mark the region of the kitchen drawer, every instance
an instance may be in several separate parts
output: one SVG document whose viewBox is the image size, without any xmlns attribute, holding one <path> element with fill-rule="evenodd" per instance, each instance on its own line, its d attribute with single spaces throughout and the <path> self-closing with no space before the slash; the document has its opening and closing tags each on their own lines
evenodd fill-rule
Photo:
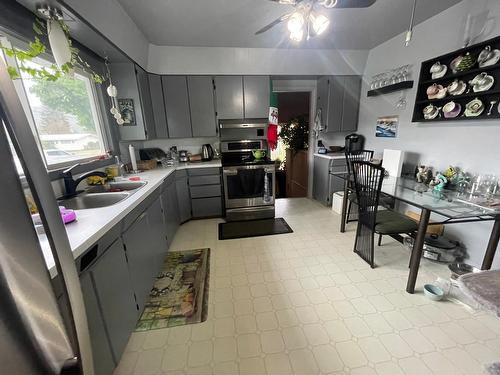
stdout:
<svg viewBox="0 0 500 375">
<path fill-rule="evenodd" d="M 215 175 L 220 175 L 220 168 L 216 167 L 211 167 L 213 168 L 196 168 L 188 169 L 188 175 L 191 176 L 196 176 Z"/>
<path fill-rule="evenodd" d="M 192 199 L 192 214 L 194 218 L 199 218 L 221 216 L 222 214 L 222 201 L 221 197 L 214 197 L 210 198 L 204 198 Z"/>
<path fill-rule="evenodd" d="M 161 190 L 160 188 L 157 188 L 136 207 L 123 219 L 122 232 L 126 231 L 144 211 L 160 196 Z"/>
<path fill-rule="evenodd" d="M 169 186 L 174 183 L 175 183 L 176 178 L 176 174 L 174 173 L 172 173 L 166 177 L 162 184 L 161 190 L 162 194 L 167 188 Z"/>
<path fill-rule="evenodd" d="M 199 198 L 212 197 L 221 196 L 221 185 L 209 185 L 205 186 L 190 186 L 190 192 L 191 198 Z"/>
<path fill-rule="evenodd" d="M 190 186 L 209 185 L 220 185 L 221 183 L 221 179 L 219 174 L 215 175 L 197 176 L 195 176 L 189 177 L 189 184 Z"/>
<path fill-rule="evenodd" d="M 331 166 L 345 166 L 346 164 L 346 159 L 344 158 L 340 158 L 342 159 L 332 159 L 331 164 Z"/>
<path fill-rule="evenodd" d="M 329 173 L 331 174 L 338 173 L 347 172 L 346 164 L 342 166 L 331 166 L 329 169 Z"/>
</svg>

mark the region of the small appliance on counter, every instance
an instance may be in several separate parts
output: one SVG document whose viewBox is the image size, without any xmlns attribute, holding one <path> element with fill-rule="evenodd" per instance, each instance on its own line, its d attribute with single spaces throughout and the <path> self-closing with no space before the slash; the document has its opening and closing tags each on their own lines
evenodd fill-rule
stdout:
<svg viewBox="0 0 500 375">
<path fill-rule="evenodd" d="M 189 154 L 187 150 L 179 150 L 178 155 L 179 153 L 179 162 L 188 162 L 189 160 Z"/>
<path fill-rule="evenodd" d="M 201 160 L 204 161 L 209 161 L 213 160 L 214 156 L 214 151 L 211 145 L 209 144 L 203 144 L 202 147 L 201 156 Z"/>
<path fill-rule="evenodd" d="M 350 134 L 345 137 L 345 152 L 348 153 L 356 151 L 363 150 L 364 148 L 364 143 L 365 139 L 364 136 L 354 133 Z"/>
</svg>

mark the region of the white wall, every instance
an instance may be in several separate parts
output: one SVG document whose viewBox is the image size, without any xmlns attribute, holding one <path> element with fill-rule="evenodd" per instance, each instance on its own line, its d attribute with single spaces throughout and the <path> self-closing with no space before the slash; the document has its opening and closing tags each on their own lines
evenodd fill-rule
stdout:
<svg viewBox="0 0 500 375">
<path fill-rule="evenodd" d="M 450 165 L 457 165 L 468 171 L 500 175 L 500 163 L 498 163 L 500 132 L 500 124 L 499 120 L 434 123 L 411 123 L 411 119 L 416 92 L 416 87 L 406 92 L 408 104 L 405 110 L 398 110 L 395 105 L 400 93 L 367 98 L 366 94 L 371 77 L 375 74 L 405 64 L 413 64 L 414 78 L 417 82 L 421 62 L 430 58 L 450 52 L 463 46 L 464 25 L 467 14 L 471 13 L 477 21 L 473 32 L 477 32 L 483 19 L 487 19 L 485 31 L 476 41 L 477 42 L 500 35 L 500 2 L 496 0 L 465 0 L 460 3 L 416 26 L 410 46 L 406 48 L 403 46 L 404 38 L 402 34 L 378 46 L 370 51 L 366 66 L 362 90 L 358 132 L 367 138 L 366 148 L 373 149 L 380 155 L 384 148 L 400 149 L 417 154 L 420 163 L 443 169 Z M 471 255 L 470 263 L 480 266 L 493 222 L 476 224 L 457 224 L 446 227 L 446 234 L 457 237 L 465 243 Z M 397 138 L 375 138 L 375 120 L 382 115 L 399 115 L 400 121 Z M 496 267 L 500 267 L 500 250 L 495 261 Z"/>
<path fill-rule="evenodd" d="M 368 50 L 339 50 L 294 49 L 248 48 L 197 47 L 158 46 L 151 44 L 149 48 L 148 71 L 159 74 L 249 74 L 282 75 L 316 75 L 337 74 L 341 75 L 360 74 L 364 71 Z"/>
<path fill-rule="evenodd" d="M 77 12 L 81 16 L 139 64 L 143 67 L 147 67 L 148 50 L 149 42 L 130 17 L 116 0 L 65 0 L 65 2 Z"/>
</svg>

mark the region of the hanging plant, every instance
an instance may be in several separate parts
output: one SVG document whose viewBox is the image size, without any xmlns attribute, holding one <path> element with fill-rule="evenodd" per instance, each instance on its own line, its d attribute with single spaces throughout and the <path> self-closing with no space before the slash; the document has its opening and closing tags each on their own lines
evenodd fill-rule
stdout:
<svg viewBox="0 0 500 375">
<path fill-rule="evenodd" d="M 36 17 L 33 25 L 33 29 L 36 35 L 33 41 L 28 42 L 28 49 L 24 50 L 16 47 L 8 47 L 0 46 L 7 56 L 13 57 L 17 60 L 18 66 L 7 66 L 8 72 L 12 79 L 17 79 L 21 78 L 21 71 L 34 78 L 55 81 L 64 75 L 72 75 L 74 68 L 78 67 L 90 75 L 93 81 L 99 84 L 103 83 L 104 79 L 101 75 L 95 72 L 87 62 L 82 59 L 77 48 L 73 47 L 69 32 L 69 28 L 60 17 L 49 17 L 45 23 L 41 18 Z M 47 39 L 50 45 L 50 49 L 56 62 L 48 68 L 44 67 L 34 67 L 27 64 L 47 51 L 47 47 L 40 39 Z"/>
</svg>

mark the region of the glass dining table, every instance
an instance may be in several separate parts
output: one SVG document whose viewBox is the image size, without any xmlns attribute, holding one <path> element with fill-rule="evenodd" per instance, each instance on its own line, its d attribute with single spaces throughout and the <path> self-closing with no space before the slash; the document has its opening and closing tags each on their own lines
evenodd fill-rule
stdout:
<svg viewBox="0 0 500 375">
<path fill-rule="evenodd" d="M 481 268 L 483 270 L 490 270 L 500 238 L 500 207 L 492 208 L 481 206 L 470 202 L 465 194 L 461 194 L 453 190 L 436 191 L 432 188 L 409 177 L 386 177 L 383 181 L 381 191 L 381 197 L 388 197 L 415 207 L 421 210 L 420 219 L 411 254 L 410 267 L 406 290 L 409 294 L 414 292 L 426 234 L 428 225 L 463 223 L 486 221 L 494 221 L 494 223 L 484 256 Z M 348 199 L 348 194 L 353 192 L 353 177 L 347 172 L 332 173 L 331 176 L 344 180 L 344 196 L 342 208 L 342 217 L 340 231 L 345 233 L 345 228 Z M 435 214 L 432 222 L 429 221 L 431 213 Z"/>
</svg>

